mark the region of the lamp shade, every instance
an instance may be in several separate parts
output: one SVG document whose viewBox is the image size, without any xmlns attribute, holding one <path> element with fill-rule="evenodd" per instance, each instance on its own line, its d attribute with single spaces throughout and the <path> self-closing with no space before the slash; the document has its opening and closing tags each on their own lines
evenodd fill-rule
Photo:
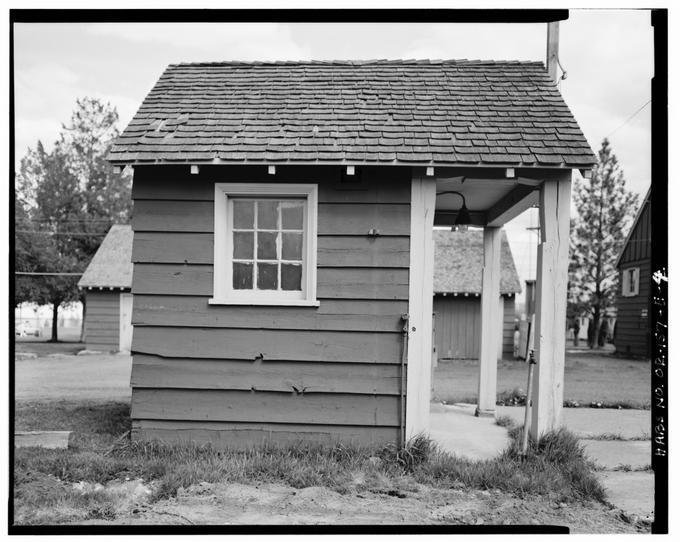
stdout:
<svg viewBox="0 0 680 542">
<path fill-rule="evenodd" d="M 469 212 L 464 203 L 463 205 L 457 214 L 454 224 L 458 226 L 459 225 L 467 225 L 471 223 L 471 218 Z"/>
</svg>

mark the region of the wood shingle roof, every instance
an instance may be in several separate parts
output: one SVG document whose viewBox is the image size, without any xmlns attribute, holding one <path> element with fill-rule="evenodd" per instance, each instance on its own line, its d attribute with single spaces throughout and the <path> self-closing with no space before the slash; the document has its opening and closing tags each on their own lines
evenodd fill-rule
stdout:
<svg viewBox="0 0 680 542">
<path fill-rule="evenodd" d="M 435 249 L 434 274 L 434 293 L 480 294 L 482 290 L 483 259 L 483 232 L 479 230 L 470 230 L 466 232 L 435 229 L 434 233 Z M 501 255 L 500 259 L 501 273 L 500 294 L 506 294 L 522 292 L 520 282 L 505 231 L 501 231 Z"/>
<path fill-rule="evenodd" d="M 133 271 L 132 256 L 133 232 L 130 225 L 113 225 L 107 234 L 78 283 L 78 287 L 107 288 L 131 288 Z"/>
<path fill-rule="evenodd" d="M 597 161 L 572 115 L 541 62 L 447 60 L 443 61 L 374 61 L 282 62 L 245 63 L 233 62 L 170 65 L 147 96 L 135 116 L 113 147 L 108 159 L 117 164 L 166 163 L 285 163 L 530 166 L 585 168 Z"/>
</svg>

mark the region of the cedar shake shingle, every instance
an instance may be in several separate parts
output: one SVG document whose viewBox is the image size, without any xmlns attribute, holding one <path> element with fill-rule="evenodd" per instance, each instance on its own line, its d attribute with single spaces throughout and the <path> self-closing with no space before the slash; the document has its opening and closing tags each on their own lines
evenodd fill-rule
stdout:
<svg viewBox="0 0 680 542">
<path fill-rule="evenodd" d="M 130 225 L 113 225 L 99 247 L 78 283 L 78 287 L 109 288 L 131 288 L 133 271 L 132 256 L 133 232 Z"/>
<path fill-rule="evenodd" d="M 435 229 L 433 233 L 435 245 L 434 268 L 434 280 L 433 289 L 435 294 L 440 293 L 481 294 L 482 288 L 483 260 L 483 231 L 470 229 L 466 232 Z M 509 294 L 522 292 L 520 282 L 505 231 L 501 231 L 501 254 L 500 259 L 501 271 L 500 294 Z"/>
<path fill-rule="evenodd" d="M 446 61 L 375 61 L 281 62 L 243 63 L 235 62 L 169 65 L 109 154 L 112 163 L 212 162 L 239 163 L 256 161 L 420 165 L 463 165 L 585 167 L 595 164 L 596 159 L 566 104 L 540 62 L 450 60 Z"/>
</svg>

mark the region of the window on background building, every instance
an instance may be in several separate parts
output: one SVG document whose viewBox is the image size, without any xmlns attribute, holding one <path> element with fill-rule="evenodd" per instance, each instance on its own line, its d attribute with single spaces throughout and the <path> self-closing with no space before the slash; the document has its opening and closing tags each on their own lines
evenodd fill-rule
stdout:
<svg viewBox="0 0 680 542">
<path fill-rule="evenodd" d="M 215 190 L 215 256 L 213 304 L 317 305 L 316 296 L 316 245 L 317 185 L 217 183 Z"/>
<path fill-rule="evenodd" d="M 622 295 L 625 297 L 629 297 L 638 295 L 639 289 L 639 267 L 633 268 L 627 268 L 622 271 Z"/>
</svg>

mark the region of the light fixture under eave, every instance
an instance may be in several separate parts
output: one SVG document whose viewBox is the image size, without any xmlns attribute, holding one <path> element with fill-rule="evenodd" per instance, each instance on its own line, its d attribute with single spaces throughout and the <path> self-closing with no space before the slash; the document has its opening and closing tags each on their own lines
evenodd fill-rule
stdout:
<svg viewBox="0 0 680 542">
<path fill-rule="evenodd" d="M 454 222 L 454 230 L 463 231 L 467 231 L 467 226 L 472 222 L 470 214 L 467 208 L 465 198 L 463 194 L 457 191 L 450 190 L 437 193 L 437 196 L 448 194 L 453 194 L 457 195 L 461 197 L 463 201 L 462 206 L 457 213 L 456 218 Z"/>
<path fill-rule="evenodd" d="M 471 223 L 471 218 L 468 210 L 464 202 L 460 210 L 458 211 L 454 225 L 459 226 L 465 225 L 466 226 Z"/>
</svg>

